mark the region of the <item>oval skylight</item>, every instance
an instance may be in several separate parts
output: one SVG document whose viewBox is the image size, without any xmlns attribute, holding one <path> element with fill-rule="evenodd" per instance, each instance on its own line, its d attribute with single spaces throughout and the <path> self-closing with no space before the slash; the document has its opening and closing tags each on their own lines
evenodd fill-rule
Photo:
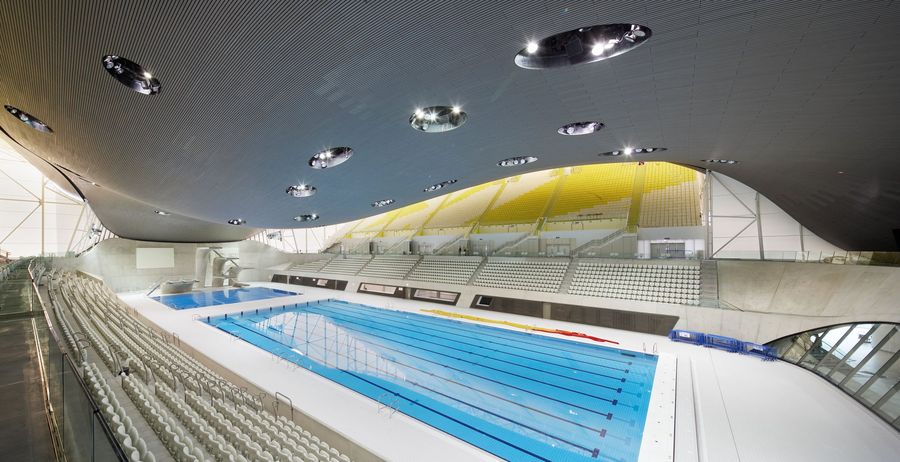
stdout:
<svg viewBox="0 0 900 462">
<path fill-rule="evenodd" d="M 114 55 L 108 55 L 103 58 L 103 65 L 106 70 L 121 83 L 126 86 L 137 92 L 148 95 L 158 94 L 160 90 L 160 81 L 139 64 L 122 57 Z"/>
<path fill-rule="evenodd" d="M 595 121 L 588 121 L 584 122 L 576 122 L 567 124 L 561 127 L 557 131 L 559 134 L 573 136 L 590 134 L 595 133 L 604 127 L 603 123 Z"/>
<path fill-rule="evenodd" d="M 396 201 L 393 199 L 385 199 L 381 200 L 378 200 L 372 203 L 372 207 L 380 208 L 394 203 Z"/>
<path fill-rule="evenodd" d="M 429 133 L 438 133 L 453 130 L 465 124 L 467 120 L 467 113 L 457 106 L 433 106 L 425 108 L 416 109 L 409 119 L 410 126 L 418 131 Z"/>
<path fill-rule="evenodd" d="M 304 214 L 302 215 L 296 216 L 293 218 L 295 221 L 302 222 L 314 221 L 318 219 L 320 217 L 316 214 Z"/>
<path fill-rule="evenodd" d="M 449 180 L 438 183 L 430 186 L 424 189 L 424 192 L 432 192 L 443 188 L 449 185 L 456 183 L 459 180 L 455 179 L 451 179 L 453 180 Z"/>
<path fill-rule="evenodd" d="M 511 167 L 516 166 L 523 165 L 534 162 L 538 160 L 538 158 L 533 156 L 519 156 L 505 159 L 498 162 L 497 165 L 503 167 Z"/>
<path fill-rule="evenodd" d="M 286 193 L 291 196 L 297 198 L 308 197 L 314 195 L 318 190 L 313 186 L 305 184 L 299 184 L 290 186 L 286 189 Z"/>
<path fill-rule="evenodd" d="M 26 112 L 13 106 L 7 105 L 4 106 L 7 111 L 21 122 L 36 130 L 46 133 L 52 133 L 52 129 L 42 121 Z"/>
<path fill-rule="evenodd" d="M 635 154 L 639 154 L 657 152 L 664 151 L 668 148 L 660 147 L 641 147 L 637 148 L 631 147 L 625 147 L 624 149 L 606 152 L 599 154 L 602 156 L 629 156 Z"/>
<path fill-rule="evenodd" d="M 652 31 L 644 26 L 632 24 L 607 24 L 581 28 L 559 33 L 535 42 L 530 42 L 515 56 L 515 63 L 522 68 L 531 69 L 547 69 L 600 61 L 625 53 L 639 46 L 651 37 Z"/>
<path fill-rule="evenodd" d="M 310 167 L 317 169 L 324 169 L 334 167 L 343 163 L 350 159 L 353 154 L 353 150 L 348 147 L 334 147 L 322 151 L 311 157 L 308 163 Z"/>
<path fill-rule="evenodd" d="M 237 226 L 242 225 L 246 223 L 246 220 L 241 218 L 234 218 L 236 219 L 231 219 L 227 221 L 228 224 Z"/>
</svg>

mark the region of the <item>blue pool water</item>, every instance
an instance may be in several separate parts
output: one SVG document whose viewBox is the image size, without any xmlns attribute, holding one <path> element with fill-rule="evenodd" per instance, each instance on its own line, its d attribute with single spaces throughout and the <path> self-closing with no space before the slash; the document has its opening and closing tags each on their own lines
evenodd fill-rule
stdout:
<svg viewBox="0 0 900 462">
<path fill-rule="evenodd" d="M 420 314 L 382 309 L 348 302 L 326 300 L 206 319 L 209 324 L 382 403 L 384 412 L 399 411 L 507 460 L 567 462 L 605 461 L 628 462 L 637 461 L 657 362 L 656 356 Z"/>
<path fill-rule="evenodd" d="M 151 297 L 155 300 L 177 310 L 187 309 L 257 300 L 297 295 L 297 293 L 283 290 L 260 287 L 250 287 L 246 288 L 227 288 L 222 290 L 208 291 L 198 291 L 181 294 L 164 295 Z"/>
</svg>

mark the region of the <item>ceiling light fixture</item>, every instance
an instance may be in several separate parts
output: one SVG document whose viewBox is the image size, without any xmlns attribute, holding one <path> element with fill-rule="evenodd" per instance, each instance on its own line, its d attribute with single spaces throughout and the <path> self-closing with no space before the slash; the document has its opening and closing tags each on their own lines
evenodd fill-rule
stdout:
<svg viewBox="0 0 900 462">
<path fill-rule="evenodd" d="M 590 134 L 595 133 L 604 127 L 603 123 L 595 121 L 586 121 L 582 122 L 575 122 L 567 124 L 559 128 L 557 132 L 562 135 L 573 136 Z"/>
<path fill-rule="evenodd" d="M 515 62 L 518 66 L 528 69 L 546 69 L 594 62 L 614 57 L 638 47 L 651 37 L 652 31 L 644 26 L 633 24 L 607 24 L 580 28 L 556 34 L 535 42 L 530 42 L 515 56 Z"/>
<path fill-rule="evenodd" d="M 4 108 L 21 122 L 36 130 L 46 133 L 52 133 L 53 131 L 49 126 L 37 118 L 22 110 L 10 105 L 5 105 Z"/>
<path fill-rule="evenodd" d="M 317 153 L 310 158 L 308 162 L 309 166 L 315 169 L 324 169 L 334 167 L 343 163 L 350 159 L 353 154 L 353 150 L 349 147 L 341 146 L 343 147 L 335 147 L 324 150 Z"/>
<path fill-rule="evenodd" d="M 154 213 L 161 216 L 166 216 L 171 215 L 169 214 L 171 213 L 160 210 L 154 210 Z"/>
<path fill-rule="evenodd" d="M 246 223 L 246 220 L 241 218 L 234 218 L 236 219 L 231 219 L 227 221 L 228 224 L 238 226 L 242 225 Z"/>
<path fill-rule="evenodd" d="M 286 189 L 286 193 L 291 196 L 296 198 L 300 198 L 307 197 L 314 195 L 318 190 L 313 186 L 305 184 L 299 184 L 290 186 Z"/>
<path fill-rule="evenodd" d="M 511 167 L 516 166 L 523 165 L 534 162 L 538 160 L 538 158 L 533 156 L 519 156 L 505 159 L 498 162 L 497 165 L 503 167 Z"/>
<path fill-rule="evenodd" d="M 740 162 L 735 160 L 721 159 L 703 159 L 702 162 L 714 164 L 724 164 L 731 165 L 739 163 Z"/>
<path fill-rule="evenodd" d="M 467 113 L 462 110 L 459 106 L 432 106 L 425 108 L 417 108 L 409 119 L 410 126 L 418 131 L 429 133 L 438 133 L 453 130 L 465 124 L 467 120 Z"/>
<path fill-rule="evenodd" d="M 106 70 L 121 83 L 126 86 L 137 92 L 148 95 L 154 95 L 159 93 L 161 87 L 159 80 L 137 63 L 116 55 L 108 55 L 103 57 L 103 65 Z"/>
<path fill-rule="evenodd" d="M 298 222 L 305 222 L 318 220 L 319 216 L 318 215 L 313 213 L 314 214 L 305 214 L 297 216 L 296 216 L 292 219 Z"/>
<path fill-rule="evenodd" d="M 380 208 L 394 203 L 396 201 L 393 199 L 385 199 L 381 200 L 378 200 L 372 203 L 372 207 Z"/>
<path fill-rule="evenodd" d="M 601 156 L 620 156 L 624 155 L 629 156 L 633 154 L 639 154 L 656 152 L 663 151 L 667 150 L 667 148 L 659 147 L 627 147 L 620 150 L 611 151 L 598 154 Z"/>
<path fill-rule="evenodd" d="M 455 183 L 459 180 L 456 179 L 450 179 L 452 180 L 448 180 L 435 184 L 434 184 L 428 187 L 423 190 L 425 192 L 432 192 L 438 190 Z"/>
</svg>

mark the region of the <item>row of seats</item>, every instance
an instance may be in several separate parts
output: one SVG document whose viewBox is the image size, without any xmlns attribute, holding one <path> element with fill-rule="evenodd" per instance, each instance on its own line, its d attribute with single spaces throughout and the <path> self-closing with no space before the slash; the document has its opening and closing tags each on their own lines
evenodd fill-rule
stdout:
<svg viewBox="0 0 900 462">
<path fill-rule="evenodd" d="M 156 462 L 156 457 L 148 450 L 145 440 L 138 434 L 137 429 L 130 418 L 126 413 L 94 362 L 90 364 L 82 362 L 83 377 L 90 393 L 106 419 L 129 460 L 133 462 Z"/>
<path fill-rule="evenodd" d="M 426 256 L 414 269 L 407 278 L 411 280 L 440 283 L 463 285 L 467 284 L 482 261 L 483 257 L 466 257 L 444 258 Z"/>
<path fill-rule="evenodd" d="M 358 274 L 362 276 L 368 276 L 392 279 L 403 279 L 416 264 L 420 257 L 417 255 L 378 255 L 371 259 L 368 263 Z"/>
<path fill-rule="evenodd" d="M 693 305 L 699 304 L 700 286 L 700 277 L 699 266 L 691 265 L 664 265 L 607 263 L 592 261 L 580 261 L 567 290 L 569 294 L 669 303 L 677 303 Z"/>
<path fill-rule="evenodd" d="M 541 259 L 505 259 L 489 258 L 487 262 L 478 275 L 475 281 L 476 286 L 548 292 L 558 292 L 568 266 L 568 261 Z"/>
<path fill-rule="evenodd" d="M 330 258 L 326 258 L 322 259 L 293 265 L 290 269 L 294 271 L 317 272 L 322 270 L 322 268 L 330 262 Z"/>
<path fill-rule="evenodd" d="M 119 304 L 115 295 L 95 281 L 66 274 L 60 277 L 59 292 L 69 308 L 66 313 L 84 322 L 83 330 L 91 340 L 94 352 L 110 349 L 133 359 L 137 370 L 122 382 L 126 392 L 175 460 L 217 460 L 240 461 L 250 460 L 304 462 L 348 462 L 350 458 L 309 434 L 292 440 L 269 426 L 249 428 L 221 409 L 215 402 L 224 403 L 228 396 L 233 400 L 231 409 L 272 422 L 277 420 L 262 408 L 260 399 L 233 385 L 139 323 Z"/>
<path fill-rule="evenodd" d="M 331 260 L 321 269 L 321 273 L 334 274 L 356 275 L 368 262 L 372 257 L 368 255 L 360 256 L 356 255 L 344 255 L 340 256 L 337 256 Z"/>
</svg>

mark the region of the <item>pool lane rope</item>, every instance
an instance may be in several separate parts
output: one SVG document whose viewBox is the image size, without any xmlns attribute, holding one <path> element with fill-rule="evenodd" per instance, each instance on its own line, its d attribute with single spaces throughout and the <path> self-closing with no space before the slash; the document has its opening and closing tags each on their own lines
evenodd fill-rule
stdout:
<svg viewBox="0 0 900 462">
<path fill-rule="evenodd" d="M 578 332 L 547 328 L 487 318 L 433 309 L 422 309 L 421 311 L 446 317 L 463 319 L 493 324 L 499 324 L 526 330 L 567 336 L 588 339 L 597 342 L 603 343 L 620 344 L 617 341 L 601 338 Z"/>
</svg>

